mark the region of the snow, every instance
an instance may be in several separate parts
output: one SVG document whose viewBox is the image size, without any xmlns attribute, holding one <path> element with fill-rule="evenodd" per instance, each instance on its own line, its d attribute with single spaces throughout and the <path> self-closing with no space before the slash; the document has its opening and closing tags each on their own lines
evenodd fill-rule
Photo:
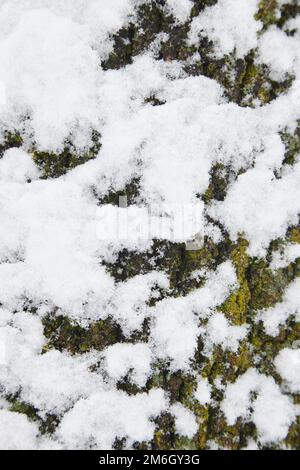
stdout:
<svg viewBox="0 0 300 470">
<path fill-rule="evenodd" d="M 285 292 L 282 302 L 278 303 L 273 307 L 262 311 L 258 313 L 257 320 L 262 320 L 266 333 L 272 336 L 277 336 L 279 333 L 279 329 L 280 325 L 284 325 L 289 318 L 294 318 L 298 322 L 300 319 L 300 279 L 296 278 L 288 287 Z"/>
<path fill-rule="evenodd" d="M 130 446 L 136 441 L 152 439 L 155 426 L 151 419 L 161 413 L 167 406 L 167 402 L 161 389 L 152 389 L 149 394 L 143 393 L 131 397 L 120 391 L 99 392 L 91 395 L 87 400 L 81 399 L 76 404 L 64 417 L 58 429 L 58 438 L 62 439 L 68 449 L 81 448 L 94 449 L 92 448 L 111 449 L 116 438 L 126 438 Z"/>
<path fill-rule="evenodd" d="M 257 46 L 257 34 L 262 25 L 257 21 L 253 21 L 254 16 L 258 9 L 258 0 L 219 0 L 216 5 L 206 7 L 202 13 L 197 17 L 193 19 L 190 35 L 190 44 L 197 43 L 199 33 L 206 35 L 215 43 L 217 55 L 220 56 L 234 52 L 236 52 L 237 57 L 242 57 Z M 247 30 L 247 34 L 243 33 Z"/>
<path fill-rule="evenodd" d="M 151 370 L 151 351 L 148 345 L 144 343 L 129 344 L 117 343 L 105 349 L 104 355 L 105 361 L 104 367 L 110 378 L 117 381 L 125 377 L 129 372 L 132 382 L 141 387 L 145 385 L 148 377 L 150 376 Z"/>
<path fill-rule="evenodd" d="M 216 313 L 210 317 L 207 326 L 207 330 L 209 345 L 222 345 L 223 349 L 228 349 L 236 352 L 238 349 L 240 341 L 245 338 L 247 331 L 247 325 L 237 326 L 231 326 L 223 313 Z"/>
<path fill-rule="evenodd" d="M 0 419 L 1 423 L 0 432 L 0 446 L 1 450 L 29 450 L 36 449 L 37 443 L 38 428 L 36 424 L 29 422 L 28 418 L 24 415 L 4 410 L 0 410 Z"/>
<path fill-rule="evenodd" d="M 97 54 L 89 46 L 87 34 L 83 27 L 65 18 L 58 17 L 45 8 L 26 12 L 9 36 L 1 42 L 0 52 L 7 97 L 10 107 L 17 108 L 19 115 L 31 114 L 31 124 L 35 130 L 35 138 L 40 145 L 46 148 L 55 150 L 63 140 L 75 127 L 76 122 L 79 118 L 90 127 L 97 127 L 97 90 L 95 79 L 97 72 Z M 20 56 L 22 60 L 12 61 L 11 56 Z M 70 87 L 70 76 L 72 76 L 72 83 Z"/>
<path fill-rule="evenodd" d="M 180 403 L 174 403 L 170 408 L 170 412 L 174 415 L 175 419 L 175 424 L 176 432 L 181 435 L 192 439 L 198 430 L 198 426 L 194 414 Z"/>
<path fill-rule="evenodd" d="M 197 388 L 194 394 L 194 397 L 198 400 L 201 405 L 206 405 L 210 403 L 211 401 L 211 391 L 212 387 L 209 383 L 207 378 L 200 378 L 197 382 Z"/>
<path fill-rule="evenodd" d="M 273 26 L 262 32 L 262 24 L 254 19 L 259 0 L 219 0 L 216 5 L 206 7 L 191 22 L 188 43 L 197 45 L 203 35 L 214 43 L 214 55 L 219 58 L 229 54 L 241 59 L 252 50 L 257 49 L 257 62 L 265 64 L 274 80 L 282 80 L 291 74 L 295 79 L 286 92 L 268 104 L 258 102 L 255 107 L 242 107 L 228 100 L 221 85 L 205 76 L 188 76 L 181 61 L 162 61 L 158 55 L 158 44 L 167 40 L 167 34 L 161 35 L 129 64 L 116 70 L 104 70 L 101 64 L 113 49 L 113 34 L 135 19 L 135 6 L 145 3 L 141 0 L 1 0 L 0 5 L 0 147 L 8 133 L 19 131 L 23 141 L 21 147 L 4 151 L 0 164 L 0 447 L 9 449 L 54 448 L 112 448 L 116 439 L 126 438 L 126 447 L 131 448 L 135 442 L 152 440 L 155 430 L 154 420 L 164 411 L 174 415 L 177 434 L 191 438 L 199 431 L 196 416 L 179 402 L 171 405 L 166 392 L 155 388 L 142 393 L 157 364 L 163 363 L 170 373 L 184 372 L 192 375 L 198 384 L 193 397 L 200 405 L 211 406 L 213 386 L 193 368 L 193 359 L 201 338 L 203 357 L 210 359 L 216 346 L 236 354 L 251 325 L 233 325 L 218 308 L 238 286 L 237 274 L 231 261 L 220 262 L 214 270 L 203 269 L 193 274 L 204 279 L 200 287 L 182 296 L 173 295 L 168 276 L 154 265 L 152 271 L 117 282 L 104 264 L 115 262 L 122 248 L 137 253 L 150 249 L 153 237 L 188 242 L 195 237 L 202 242 L 205 236 L 217 243 L 223 240 L 225 227 L 232 241 L 243 235 L 250 243 L 248 252 L 251 256 L 264 257 L 271 241 L 285 236 L 288 228 L 299 223 L 300 203 L 300 161 L 298 155 L 294 165 L 283 164 L 285 152 L 280 133 L 294 131 L 299 117 L 300 93 L 300 18 L 290 20 L 285 27 L 296 30 L 292 36 Z M 251 368 L 230 385 L 217 376 L 213 384 L 225 394 L 221 409 L 230 425 L 240 417 L 255 424 L 262 445 L 283 440 L 297 413 L 289 394 L 299 392 L 299 349 L 282 349 L 274 360 L 274 367 L 283 380 L 280 388 L 273 378 Z M 110 319 L 120 327 L 125 342 L 117 342 L 103 350 L 71 355 L 48 347 L 42 323 L 48 313 L 67 316 L 70 321 L 85 327 L 98 320 Z M 79 153 L 91 148 L 93 130 L 101 135 L 101 148 L 95 158 L 57 178 L 43 179 L 32 157 L 34 150 L 60 152 L 68 139 Z M 269 309 L 254 313 L 269 336 L 276 336 L 287 321 L 300 319 L 299 277 L 288 286 L 281 302 Z M 215 164 L 230 166 L 232 173 L 225 199 L 205 205 L 201 198 L 209 186 L 211 171 Z M 10 396 L 36 408 L 39 419 L 55 413 L 61 422 L 52 436 L 41 437 L 37 424 L 22 414 L 10 411 Z M 127 209 L 98 202 L 110 192 L 122 191 L 133 178 L 139 179 L 140 197 Z M 188 20 L 194 3 L 190 0 L 167 0 L 164 10 L 173 15 L 177 26 Z M 272 255 L 270 266 L 274 270 L 285 267 L 299 258 L 299 246 L 291 243 Z M 118 382 L 126 379 L 141 389 L 135 396 L 118 389 Z M 121 217 L 132 222 L 131 237 L 119 235 Z M 147 319 L 149 336 L 135 342 L 131 336 L 141 329 Z M 185 214 L 189 214 L 178 237 L 174 235 L 176 223 Z M 156 224 L 145 236 L 140 236 L 150 216 Z M 146 100 L 154 95 L 163 105 L 153 106 Z M 112 232 L 108 233 L 107 220 L 113 221 Z M 257 447 L 250 438 L 247 447 Z"/>
<path fill-rule="evenodd" d="M 297 393 L 300 391 L 300 349 L 295 349 L 283 348 L 275 358 L 274 362 L 276 369 L 280 375 L 287 385 L 290 391 Z"/>
<path fill-rule="evenodd" d="M 297 67 L 299 68 L 299 58 L 297 52 L 299 49 L 299 38 L 287 36 L 285 33 L 274 26 L 264 33 L 261 38 L 259 44 L 260 60 L 269 66 L 272 72 L 271 77 L 276 80 L 284 79 L 286 74 L 291 74 L 295 73 Z M 273 47 L 269 47 L 271 43 Z"/>
<path fill-rule="evenodd" d="M 300 256 L 300 244 L 292 243 L 291 244 L 287 244 L 282 251 L 278 251 L 274 252 L 270 266 L 271 268 L 276 270 L 277 269 L 287 267 L 290 263 L 294 263 Z"/>
<path fill-rule="evenodd" d="M 171 360 L 171 370 L 189 370 L 190 366 L 190 361 L 193 357 L 197 346 L 197 339 L 200 333 L 204 334 L 206 330 L 199 320 L 206 317 L 212 313 L 214 308 L 221 304 L 225 299 L 229 293 L 231 287 L 235 285 L 236 279 L 233 267 L 229 261 L 221 265 L 206 282 L 205 286 L 190 294 L 185 297 L 177 298 L 163 299 L 150 309 L 150 313 L 152 320 L 151 336 L 150 341 L 157 357 L 164 360 Z M 228 327 L 230 331 L 226 330 L 224 335 L 222 331 L 215 332 L 213 338 L 208 337 L 207 341 L 211 346 L 211 340 L 221 343 L 224 343 L 224 347 L 231 346 L 237 347 L 237 338 L 243 336 L 244 330 L 242 327 L 242 335 L 239 327 L 236 331 L 234 327 Z M 233 328 L 234 334 L 230 338 L 231 328 Z M 208 311 L 212 308 L 212 312 Z"/>
<path fill-rule="evenodd" d="M 37 168 L 29 154 L 20 149 L 14 148 L 6 151 L 3 156 L 0 162 L 0 180 L 4 182 L 9 181 L 13 183 L 23 183 L 30 182 L 34 180 L 38 179 L 40 173 Z"/>
<path fill-rule="evenodd" d="M 155 287 L 168 287 L 168 280 L 165 274 L 154 272 L 148 274 L 135 276 L 127 281 L 116 286 L 110 305 L 108 308 L 108 314 L 111 314 L 121 326 L 124 333 L 128 335 L 133 331 L 138 329 L 142 326 L 143 322 L 148 314 L 149 309 L 146 303 L 150 297 L 151 293 L 155 294 Z"/>
<path fill-rule="evenodd" d="M 0 368 L 0 376 L 1 384 L 7 395 L 14 395 L 16 391 L 20 393 L 20 399 L 27 403 L 30 403 L 39 410 L 39 414 L 43 416 L 47 413 L 55 413 L 59 414 L 70 407 L 79 398 L 89 394 L 90 388 L 97 388 L 102 382 L 102 377 L 88 373 L 87 367 L 91 364 L 88 358 L 76 359 L 58 351 L 50 351 L 41 355 L 41 350 L 45 342 L 42 333 L 42 325 L 38 318 L 19 313 L 13 317 L 13 326 L 0 327 L 0 335 L 6 339 L 5 346 L 5 360 Z"/>
<path fill-rule="evenodd" d="M 167 0 L 167 6 L 170 11 L 174 14 L 176 18 L 179 22 L 183 22 L 187 20 L 190 14 L 193 3 L 191 0 Z"/>
<path fill-rule="evenodd" d="M 239 416 L 246 421 L 250 421 L 254 423 L 257 429 L 259 437 L 259 441 L 263 444 L 271 443 L 284 438 L 288 431 L 289 427 L 296 417 L 296 408 L 289 397 L 282 394 L 279 387 L 275 382 L 273 378 L 260 374 L 254 369 L 248 369 L 248 371 L 238 378 L 235 383 L 228 385 L 225 393 L 225 397 L 221 406 L 229 425 L 233 425 Z M 258 395 L 253 399 L 253 391 Z"/>
<path fill-rule="evenodd" d="M 298 214 L 300 210 L 300 189 L 298 184 L 300 173 L 300 163 L 296 163 L 292 168 L 287 169 L 281 179 L 275 179 L 274 174 L 271 170 L 263 170 L 258 167 L 254 168 L 239 176 L 236 183 L 230 188 L 224 202 L 217 203 L 211 212 L 224 222 L 233 239 L 237 238 L 239 232 L 244 233 L 246 237 L 250 242 L 249 253 L 254 256 L 264 256 L 265 252 L 270 240 L 277 238 L 283 237 L 289 225 L 295 225 L 298 221 Z M 256 191 L 251 191 L 254 186 Z"/>
</svg>

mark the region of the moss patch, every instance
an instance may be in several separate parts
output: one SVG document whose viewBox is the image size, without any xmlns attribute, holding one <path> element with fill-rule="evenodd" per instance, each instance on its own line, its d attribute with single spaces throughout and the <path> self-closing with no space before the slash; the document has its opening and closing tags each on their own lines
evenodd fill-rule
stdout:
<svg viewBox="0 0 300 470">
<path fill-rule="evenodd" d="M 44 348 L 44 352 L 54 348 L 60 351 L 66 350 L 73 354 L 86 352 L 92 349 L 101 350 L 108 346 L 124 339 L 119 326 L 114 323 L 111 319 L 100 320 L 91 324 L 88 328 L 84 328 L 76 323 L 72 323 L 66 316 L 60 316 L 50 315 L 43 320 L 44 328 L 44 334 L 47 340 L 47 342 Z"/>
</svg>

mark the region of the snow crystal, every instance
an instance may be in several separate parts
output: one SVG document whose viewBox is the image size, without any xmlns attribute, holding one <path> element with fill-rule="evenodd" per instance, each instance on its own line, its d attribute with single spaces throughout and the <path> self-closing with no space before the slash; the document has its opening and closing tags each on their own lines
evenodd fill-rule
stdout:
<svg viewBox="0 0 300 470">
<path fill-rule="evenodd" d="M 20 299 L 27 296 L 34 300 L 37 304 L 46 302 L 63 309 L 71 315 L 82 313 L 82 317 L 91 317 L 98 303 L 98 310 L 113 292 L 114 283 L 112 279 L 98 263 L 95 254 L 98 245 L 95 226 L 96 210 L 88 196 L 83 197 L 80 188 L 72 183 L 61 180 L 54 180 L 45 182 L 35 181 L 28 185 L 13 185 L 5 182 L 0 186 L 2 221 L 0 232 L 0 256 L 5 263 L 0 265 L 1 293 L 2 303 L 12 310 L 18 307 Z M 89 298 L 89 304 L 85 305 Z"/>
<path fill-rule="evenodd" d="M 6 338 L 5 361 L 0 368 L 0 377 L 1 383 L 7 395 L 12 395 L 19 391 L 21 399 L 38 409 L 41 416 L 47 413 L 60 413 L 71 406 L 79 398 L 89 394 L 92 389 L 102 385 L 102 377 L 88 372 L 87 368 L 90 362 L 87 358 L 73 358 L 64 353 L 57 351 L 50 351 L 41 355 L 41 349 L 45 341 L 42 335 L 42 326 L 39 319 L 25 316 L 14 322 L 14 327 L 7 326 L 0 329 L 0 333 L 4 333 Z"/>
</svg>

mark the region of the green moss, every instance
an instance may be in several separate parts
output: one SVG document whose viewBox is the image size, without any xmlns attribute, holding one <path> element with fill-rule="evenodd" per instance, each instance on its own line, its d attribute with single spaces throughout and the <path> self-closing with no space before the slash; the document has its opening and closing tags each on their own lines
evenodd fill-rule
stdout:
<svg viewBox="0 0 300 470">
<path fill-rule="evenodd" d="M 223 350 L 221 346 L 215 346 L 213 350 L 210 358 L 205 357 L 202 364 L 201 375 L 209 379 L 212 384 L 216 378 L 221 377 L 223 384 L 234 382 L 239 375 L 245 372 L 249 367 L 253 366 L 251 348 L 248 337 L 241 342 L 238 352 L 234 352 L 227 350 Z"/>
<path fill-rule="evenodd" d="M 261 21 L 263 24 L 264 29 L 265 29 L 271 25 L 276 23 L 278 18 L 278 12 L 279 14 L 277 0 L 260 0 L 258 7 L 259 7 L 257 14 L 255 15 L 255 19 Z"/>
<path fill-rule="evenodd" d="M 0 142 L 0 158 L 2 157 L 4 152 L 9 149 L 12 148 L 18 148 L 22 146 L 23 141 L 22 137 L 18 131 L 13 132 L 9 131 L 5 131 L 4 133 L 2 142 Z"/>
<path fill-rule="evenodd" d="M 197 45 L 189 46 L 187 40 L 192 18 L 206 7 L 214 5 L 216 0 L 203 0 L 194 2 L 190 18 L 184 23 L 179 25 L 172 16 L 163 9 L 164 1 L 155 2 L 153 1 L 139 6 L 136 11 L 136 18 L 127 27 L 123 28 L 114 35 L 114 49 L 108 58 L 102 65 L 104 69 L 117 69 L 131 63 L 133 58 L 147 49 L 159 33 L 168 33 L 168 38 L 161 45 L 157 58 L 167 61 L 179 60 L 183 62 L 185 71 L 189 76 L 202 75 L 214 79 L 223 86 L 228 99 L 242 106 L 255 106 L 259 103 L 263 105 L 268 103 L 287 90 L 291 84 L 292 76 L 281 82 L 277 82 L 269 78 L 269 71 L 267 67 L 256 62 L 256 51 L 252 51 L 244 58 L 236 59 L 235 55 L 231 54 L 219 59 L 215 58 L 213 43 L 206 37 L 200 37 Z M 265 28 L 276 20 L 277 5 L 275 0 L 261 0 L 256 18 L 262 21 Z M 200 53 L 201 61 L 194 62 L 189 60 L 196 53 Z M 154 99 L 153 104 L 161 104 Z"/>
<path fill-rule="evenodd" d="M 174 449 L 175 433 L 175 424 L 173 416 L 168 413 L 162 413 L 160 417 L 156 421 L 156 430 L 154 434 L 153 444 L 152 447 L 157 450 L 170 450 Z"/>
<path fill-rule="evenodd" d="M 137 9 L 135 21 L 130 23 L 127 27 L 121 29 L 118 33 L 113 36 L 114 46 L 113 50 L 107 59 L 101 64 L 105 70 L 110 69 L 118 69 L 132 63 L 133 57 L 145 51 L 160 32 L 170 32 L 174 24 L 174 18 L 170 15 L 165 15 L 162 8 L 163 2 L 157 1 L 154 1 L 140 5 Z"/>
<path fill-rule="evenodd" d="M 126 184 L 124 188 L 117 191 L 113 190 L 108 192 L 105 196 L 98 198 L 97 191 L 95 187 L 93 190 L 95 197 L 99 199 L 99 205 L 106 204 L 119 205 L 119 196 L 127 196 L 127 202 L 128 206 L 136 203 L 139 196 L 140 188 L 140 178 L 134 178 L 127 184 Z"/>
<path fill-rule="evenodd" d="M 178 435 L 175 428 L 174 422 L 174 418 L 168 413 L 163 414 L 157 421 L 157 430 L 154 437 L 153 446 L 157 449 L 194 449 L 205 448 L 206 444 L 206 434 L 209 411 L 209 407 L 200 405 L 198 401 L 194 399 L 194 395 L 197 385 L 196 378 L 181 371 L 174 373 L 167 372 L 167 369 L 163 369 L 158 364 L 158 369 L 156 374 L 154 374 L 147 388 L 158 387 L 164 388 L 170 400 L 171 404 L 179 402 L 194 413 L 196 419 L 199 425 L 199 432 L 191 439 Z"/>
<path fill-rule="evenodd" d="M 157 363 L 152 366 L 153 373 L 147 385 L 148 389 L 155 387 L 159 387 L 164 389 L 168 395 L 171 403 L 174 403 L 178 401 L 182 401 L 184 403 L 188 402 L 190 398 L 194 392 L 196 388 L 196 383 L 195 379 L 192 375 L 185 373 L 181 371 L 174 372 L 170 372 L 166 366 L 166 364 L 161 363 Z"/>
<path fill-rule="evenodd" d="M 154 240 L 150 249 L 145 252 L 136 252 L 125 249 L 119 252 L 117 259 L 112 263 L 105 263 L 106 268 L 117 281 L 124 281 L 136 275 L 145 274 L 153 270 L 154 265 L 156 270 L 163 271 L 168 275 L 170 284 L 170 291 L 162 293 L 165 296 L 172 296 L 185 295 L 194 289 L 199 287 L 204 283 L 204 278 L 191 278 L 191 273 L 202 268 L 214 269 L 218 264 L 224 260 L 227 250 L 226 243 L 215 244 L 211 239 L 205 236 L 201 249 L 197 250 L 187 250 L 185 243 L 175 243 L 164 240 Z"/>
<path fill-rule="evenodd" d="M 244 324 L 247 320 L 247 316 L 251 294 L 247 277 L 247 270 L 250 263 L 250 258 L 247 253 L 248 243 L 245 239 L 239 239 L 238 243 L 234 247 L 231 252 L 230 256 L 236 271 L 237 279 L 239 286 L 226 300 L 219 308 L 230 320 L 234 324 Z"/>
<path fill-rule="evenodd" d="M 300 125 L 298 125 L 298 126 L 293 134 L 287 132 L 283 132 L 281 133 L 281 137 L 286 149 L 285 153 L 284 164 L 288 164 L 291 165 L 295 164 L 297 155 L 300 155 Z"/>
<path fill-rule="evenodd" d="M 193 6 L 191 13 L 191 17 L 198 16 L 201 11 L 210 6 L 212 6 L 216 4 L 218 0 L 193 0 L 194 5 Z"/>
<path fill-rule="evenodd" d="M 11 412 L 15 412 L 19 413 L 24 414 L 31 420 L 37 420 L 37 410 L 31 405 L 22 401 L 16 399 L 14 400 L 13 400 L 11 405 L 9 409 Z"/>
<path fill-rule="evenodd" d="M 43 434 L 53 434 L 56 430 L 59 423 L 59 418 L 55 415 L 47 413 L 42 419 L 38 414 L 38 410 L 28 403 L 20 400 L 16 397 L 8 397 L 8 400 L 11 404 L 8 410 L 16 413 L 20 413 L 25 415 L 31 421 L 35 421 L 37 424 L 42 435 Z"/>
<path fill-rule="evenodd" d="M 293 227 L 290 232 L 289 236 L 289 240 L 294 243 L 300 243 L 300 227 Z"/>
<path fill-rule="evenodd" d="M 285 26 L 286 22 L 300 14 L 300 5 L 298 0 L 288 0 L 281 6 L 280 11 L 280 16 L 277 22 L 277 26 L 281 28 Z"/>
<path fill-rule="evenodd" d="M 210 172 L 210 180 L 209 185 L 206 191 L 202 196 L 202 200 L 207 204 L 213 200 L 222 201 L 225 199 L 226 194 L 229 181 L 230 169 L 226 167 L 221 163 L 216 163 L 212 168 Z"/>
<path fill-rule="evenodd" d="M 44 332 L 47 342 L 44 348 L 44 353 L 45 352 L 53 348 L 60 350 L 66 350 L 73 354 L 86 352 L 92 349 L 101 350 L 108 346 L 124 339 L 119 326 L 114 323 L 111 319 L 101 320 L 90 324 L 88 328 L 84 328 L 76 323 L 72 323 L 67 317 L 60 315 L 61 316 L 49 315 L 43 320 Z"/>
<path fill-rule="evenodd" d="M 227 86 L 227 92 L 228 98 L 242 106 L 256 106 L 258 101 L 263 105 L 269 103 L 287 90 L 291 85 L 293 77 L 288 77 L 281 82 L 273 80 L 269 77 L 269 69 L 263 64 L 256 63 L 256 51 L 251 51 L 244 59 L 237 59 L 234 64 L 235 76 L 235 80 Z"/>
<path fill-rule="evenodd" d="M 160 106 L 166 103 L 165 101 L 162 101 L 156 97 L 156 96 L 152 94 L 152 95 L 145 99 L 145 103 L 148 103 L 152 105 L 153 106 Z"/>
<path fill-rule="evenodd" d="M 124 281 L 136 275 L 148 273 L 148 272 L 152 271 L 154 266 L 156 270 L 161 270 L 166 272 L 175 283 L 176 277 L 182 262 L 182 253 L 185 245 L 168 242 L 163 240 L 153 240 L 151 248 L 145 252 L 136 252 L 125 249 L 119 252 L 117 260 L 113 263 L 105 263 L 105 265 L 108 270 L 114 277 L 118 281 Z"/>
<path fill-rule="evenodd" d="M 259 260 L 254 260 L 249 268 L 248 274 L 251 297 L 249 307 L 254 310 L 257 310 L 274 306 L 276 303 L 281 301 L 284 290 L 292 279 L 293 275 L 289 271 L 289 269 L 279 269 L 274 271 L 269 268 L 267 261 L 261 259 Z"/>
<path fill-rule="evenodd" d="M 220 308 L 221 311 L 225 313 L 227 317 L 231 320 L 233 324 L 243 324 L 247 317 L 248 304 L 251 296 L 250 293 L 247 281 L 242 281 L 239 288 L 233 293 L 232 293 Z"/>
<path fill-rule="evenodd" d="M 288 449 L 293 450 L 300 450 L 300 416 L 298 416 L 295 421 L 290 427 L 288 434 L 284 440 L 284 445 L 286 445 Z"/>
<path fill-rule="evenodd" d="M 141 388 L 131 381 L 130 376 L 127 375 L 124 379 L 118 381 L 117 385 L 116 385 L 118 390 L 121 390 L 125 392 L 129 395 L 135 395 L 138 393 L 144 392 L 145 390 L 145 388 Z"/>
<path fill-rule="evenodd" d="M 26 415 L 29 420 L 37 423 L 39 430 L 42 434 L 50 434 L 54 433 L 59 423 L 59 418 L 52 414 L 46 414 L 43 419 L 39 416 L 38 411 L 35 407 L 30 404 L 20 400 L 17 396 L 13 397 L 6 397 L 10 403 L 9 411 L 18 413 Z"/>
<path fill-rule="evenodd" d="M 96 157 L 101 147 L 100 140 L 100 135 L 95 131 L 92 136 L 93 145 L 85 152 L 78 153 L 71 143 L 67 141 L 63 151 L 59 153 L 35 150 L 32 153 L 34 161 L 41 171 L 43 179 L 59 177 L 68 171 Z"/>
<path fill-rule="evenodd" d="M 281 379 L 274 367 L 273 362 L 275 358 L 282 349 L 287 347 L 292 348 L 294 341 L 300 340 L 300 324 L 295 322 L 291 317 L 285 326 L 281 326 L 279 334 L 276 337 L 272 337 L 266 334 L 261 323 L 253 325 L 249 337 L 249 341 L 252 347 L 252 355 L 257 357 L 256 366 L 261 372 L 274 377 L 277 382 L 281 383 Z"/>
<path fill-rule="evenodd" d="M 216 266 L 216 260 L 219 255 L 219 249 L 218 245 L 213 242 L 212 240 L 207 237 L 205 237 L 203 241 L 203 246 L 198 250 L 185 250 L 184 254 L 185 258 L 185 268 L 188 273 L 192 272 L 192 271 L 200 269 L 204 267 L 208 268 L 212 268 Z"/>
</svg>

